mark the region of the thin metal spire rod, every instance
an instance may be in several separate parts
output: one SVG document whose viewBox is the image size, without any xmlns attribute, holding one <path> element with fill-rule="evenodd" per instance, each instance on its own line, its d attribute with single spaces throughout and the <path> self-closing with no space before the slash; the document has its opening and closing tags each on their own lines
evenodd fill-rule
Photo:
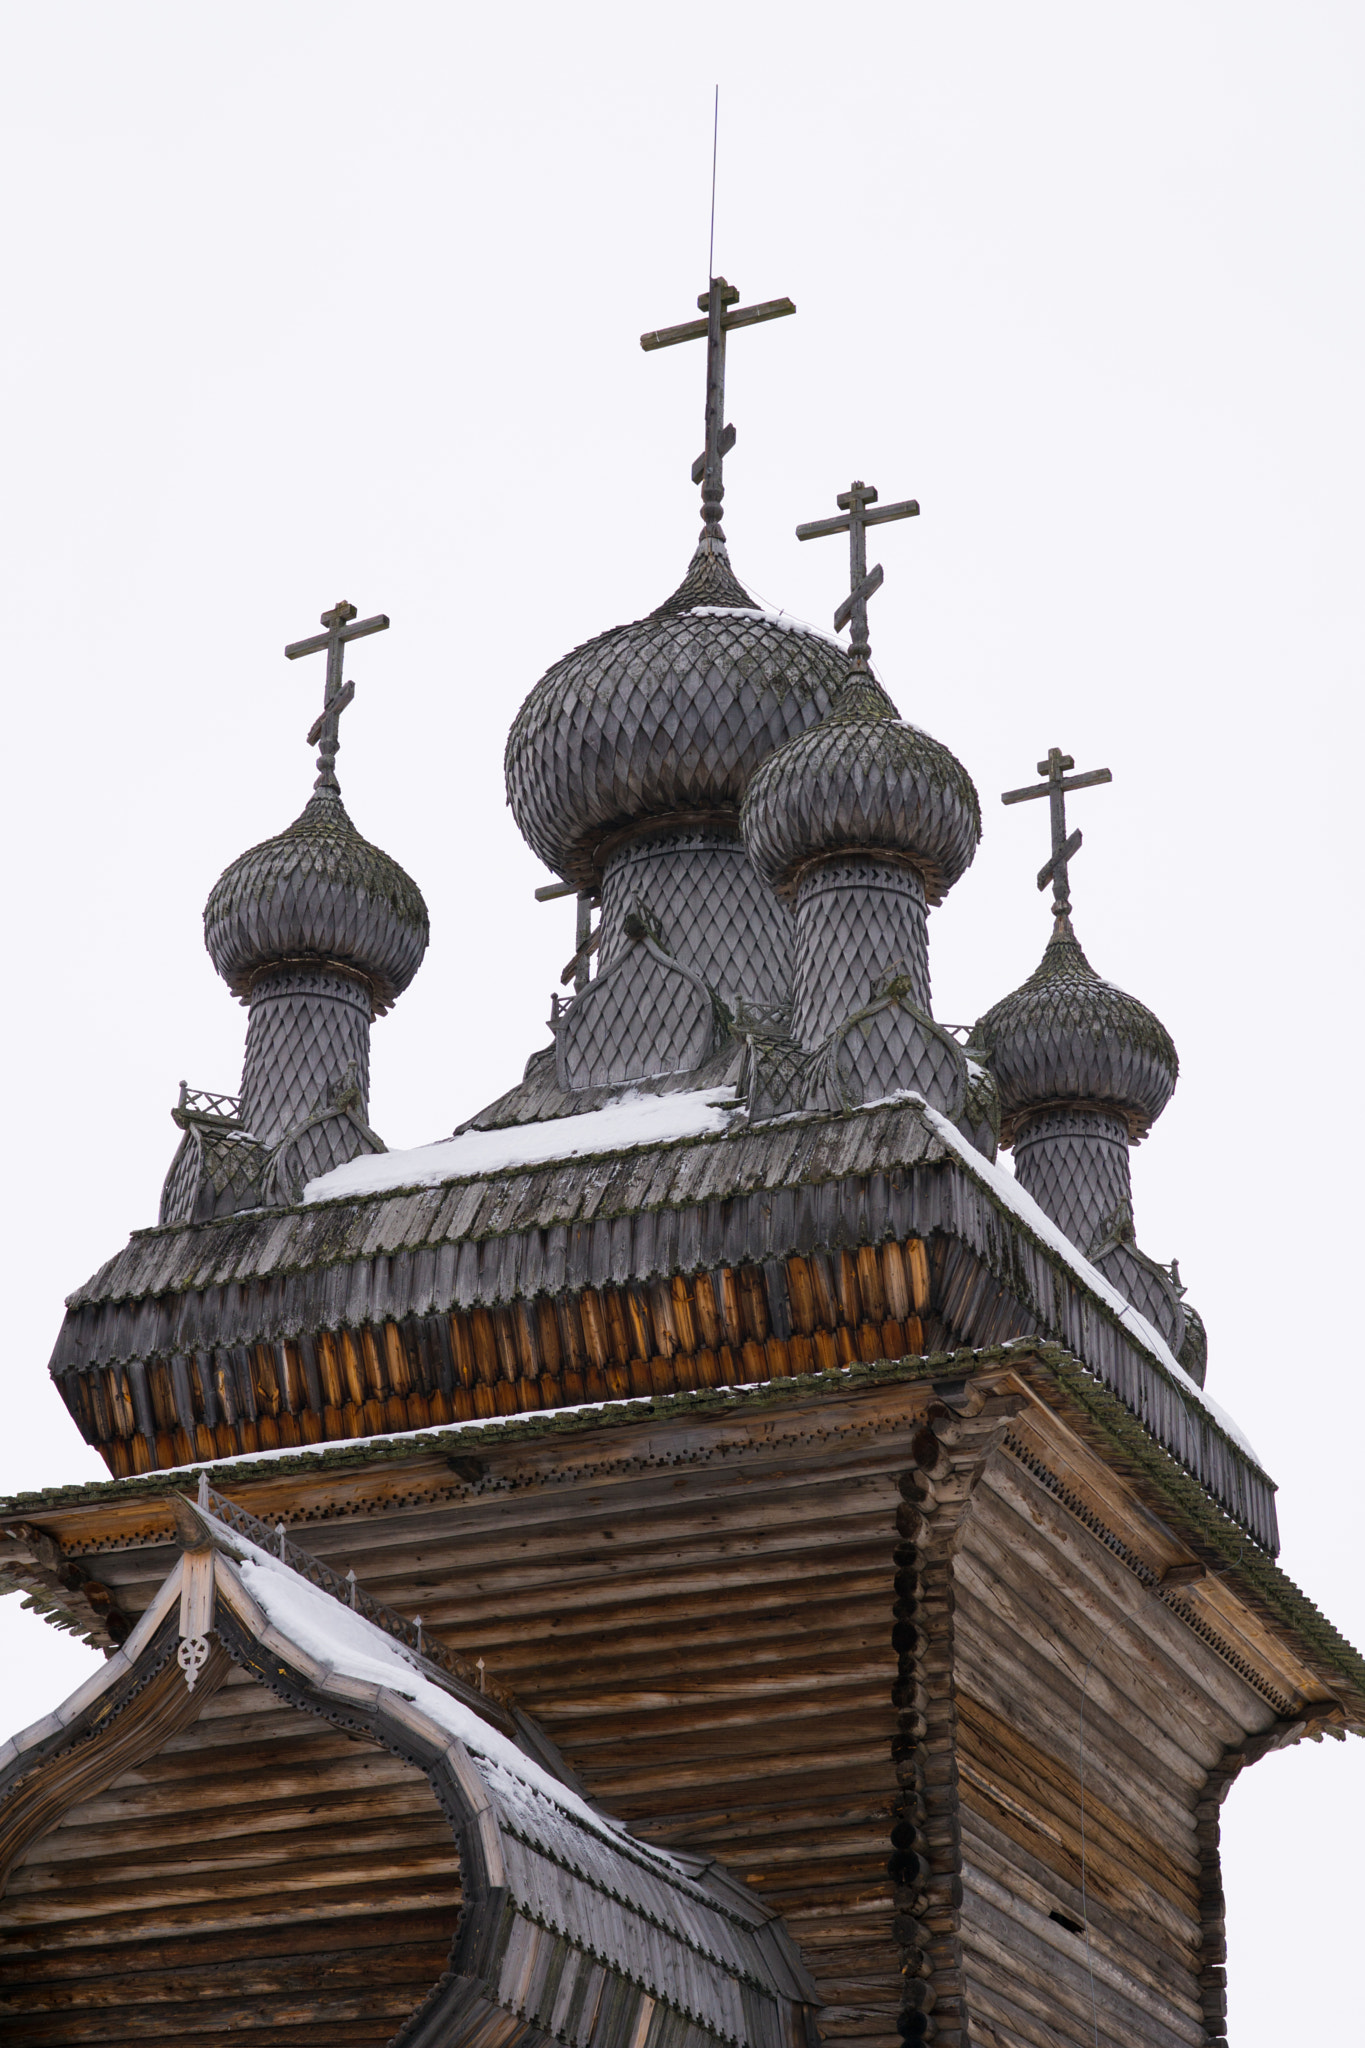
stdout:
<svg viewBox="0 0 1365 2048">
<path fill-rule="evenodd" d="M 718 115 L 719 87 L 716 83 L 713 119 L 713 154 L 709 244 L 707 274 L 709 279 L 714 276 L 714 238 L 718 141 Z"/>
</svg>

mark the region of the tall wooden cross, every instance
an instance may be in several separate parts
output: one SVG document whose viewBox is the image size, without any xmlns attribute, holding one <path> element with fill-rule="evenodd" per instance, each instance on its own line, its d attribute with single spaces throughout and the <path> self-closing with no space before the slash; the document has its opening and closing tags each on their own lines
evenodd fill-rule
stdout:
<svg viewBox="0 0 1365 2048">
<path fill-rule="evenodd" d="M 707 318 L 644 334 L 640 338 L 642 349 L 648 352 L 703 337 L 707 343 L 707 370 L 704 450 L 692 466 L 692 482 L 702 484 L 703 539 L 724 541 L 720 520 L 723 495 L 723 458 L 735 446 L 736 428 L 725 423 L 725 345 L 727 332 L 792 314 L 797 310 L 789 297 L 738 308 L 739 291 L 722 277 L 711 278 L 707 293 L 698 297 L 697 305 Z"/>
<path fill-rule="evenodd" d="M 1107 768 L 1075 775 L 1069 773 L 1075 766 L 1073 758 L 1053 746 L 1045 760 L 1037 763 L 1038 773 L 1047 777 L 1043 783 L 1002 793 L 1002 802 L 1007 805 L 1044 797 L 1050 799 L 1052 858 L 1037 874 L 1037 887 L 1041 892 L 1051 879 L 1053 886 L 1053 915 L 1059 917 L 1069 916 L 1071 907 L 1069 892 L 1069 861 L 1083 844 L 1079 828 L 1067 836 L 1064 798 L 1069 792 L 1112 781 L 1111 771 Z"/>
<path fill-rule="evenodd" d="M 865 533 L 868 526 L 919 515 L 920 507 L 914 499 L 879 507 L 877 489 L 855 479 L 848 492 L 838 494 L 836 501 L 845 516 L 797 525 L 796 538 L 803 540 L 848 532 L 850 545 L 850 592 L 836 610 L 833 629 L 837 632 L 852 621 L 850 649 L 856 667 L 867 668 L 870 656 L 867 610 L 867 601 L 884 582 L 881 564 L 867 572 Z"/>
<path fill-rule="evenodd" d="M 290 661 L 325 649 L 327 656 L 323 711 L 311 726 L 305 744 L 319 746 L 316 788 L 338 789 L 335 764 L 339 743 L 339 718 L 354 696 L 354 682 L 342 682 L 342 673 L 346 643 L 388 629 L 390 622 L 385 614 L 358 621 L 356 607 L 343 600 L 319 618 L 326 631 L 286 646 L 284 653 Z"/>
</svg>

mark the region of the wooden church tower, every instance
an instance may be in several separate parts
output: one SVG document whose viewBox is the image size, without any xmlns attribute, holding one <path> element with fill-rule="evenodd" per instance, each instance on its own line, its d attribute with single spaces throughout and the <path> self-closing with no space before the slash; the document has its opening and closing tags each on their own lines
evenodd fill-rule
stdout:
<svg viewBox="0 0 1365 2048">
<path fill-rule="evenodd" d="M 506 745 L 513 818 L 580 914 L 570 988 L 518 1084 L 438 1145 L 393 1154 L 368 1124 L 369 1028 L 413 980 L 428 940 L 418 886 L 352 825 L 335 774 L 347 643 L 389 623 L 338 604 L 289 656 L 326 655 L 317 785 L 296 823 L 231 866 L 208 897 L 205 943 L 250 1018 L 239 1094 L 182 1093 L 160 1217 L 71 1296 L 50 1370 L 111 1478 L 0 1503 L 0 1573 L 107 1653 L 104 1667 L 56 1711 L 0 1746 L 0 2016 L 9 2048 L 245 2038 L 317 2048 L 803 2048 L 820 2040 L 868 2048 L 1201 2048 L 1225 2033 L 1219 1805 L 1242 1768 L 1287 1742 L 1365 1727 L 1365 1663 L 1278 1569 L 1273 1482 L 1204 1384 L 1206 1337 L 1177 1276 L 1137 1247 L 1128 1164 L 1176 1085 L 1176 1049 L 1157 1018 L 1094 971 L 1072 927 L 1066 795 L 1095 781 L 1054 747 L 1018 799 L 1049 799 L 1054 924 L 1038 970 L 961 1041 L 933 1019 L 926 920 L 974 858 L 981 812 L 968 770 L 898 709 L 869 661 L 867 529 L 918 512 L 858 481 L 800 535 L 849 537 L 848 645 L 755 604 L 731 567 L 721 522 L 726 336 L 794 309 L 783 300 L 748 307 L 714 278 L 693 320 L 643 343 L 707 342 L 702 536 L 679 588 L 645 616 L 573 650 L 530 690 Z"/>
</svg>

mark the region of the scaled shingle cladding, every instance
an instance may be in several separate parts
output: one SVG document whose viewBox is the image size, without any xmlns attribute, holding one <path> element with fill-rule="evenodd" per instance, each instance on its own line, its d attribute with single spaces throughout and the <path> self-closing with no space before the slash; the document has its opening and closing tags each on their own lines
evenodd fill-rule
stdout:
<svg viewBox="0 0 1365 2048">
<path fill-rule="evenodd" d="M 368 1108 L 370 1014 L 367 995 L 354 981 L 321 968 L 288 967 L 264 975 L 254 991 L 248 1030 L 241 1113 L 243 1122 L 255 1137 L 272 1145 L 296 1125 L 328 1104 L 339 1084 L 350 1074 L 359 1093 L 362 1116 Z M 329 1170 L 360 1148 L 354 1145 L 335 1158 L 319 1152 L 306 1177 Z"/>
<path fill-rule="evenodd" d="M 854 675 L 827 717 L 774 752 L 753 777 L 742 809 L 745 843 L 755 867 L 775 888 L 785 885 L 813 858 L 865 848 L 897 852 L 911 860 L 923 879 L 929 903 L 938 904 L 971 863 L 981 835 L 980 803 L 969 774 L 948 748 L 898 717 L 871 676 Z"/>
<path fill-rule="evenodd" d="M 205 942 L 215 966 L 235 994 L 246 997 L 254 974 L 270 964 L 307 958 L 337 961 L 365 975 L 373 987 L 376 1008 L 382 1011 L 408 986 L 423 958 L 430 934 L 426 906 L 420 890 L 396 861 L 358 834 L 336 790 L 316 789 L 302 813 L 283 833 L 248 850 L 227 868 L 211 891 L 204 913 Z"/>
<path fill-rule="evenodd" d="M 1263 1544 L 1276 1548 L 1273 1487 L 1097 1293 L 1001 1203 L 910 1100 L 839 1115 L 815 1115 L 627 1152 L 505 1171 L 481 1178 L 135 1233 L 128 1246 L 71 1296 L 50 1367 L 56 1381 L 99 1364 L 259 1342 L 593 1285 L 618 1284 L 749 1261 L 762 1263 L 819 1247 L 874 1245 L 889 1236 L 944 1237 L 968 1245 L 1015 1303 L 1017 1331 L 1055 1337 Z"/>
<path fill-rule="evenodd" d="M 875 1101 L 905 1090 L 922 1094 L 930 1105 L 955 1122 L 961 1113 L 965 1097 L 966 1061 L 961 1049 L 908 1002 L 892 1000 L 874 1005 L 853 1020 L 832 1040 L 829 1057 L 840 1107 Z"/>
<path fill-rule="evenodd" d="M 1097 1258 L 1095 1263 L 1106 1276 L 1162 1334 L 1180 1362 L 1185 1365 L 1184 1348 L 1188 1327 L 1188 1315 L 1168 1272 L 1132 1243 L 1119 1241 Z M 1204 1375 L 1202 1371 L 1191 1375 L 1202 1386 Z"/>
<path fill-rule="evenodd" d="M 560 1082 L 568 1090 L 623 1083 L 661 1074 L 696 1070 L 714 1049 L 716 1015 L 708 988 L 651 944 L 641 940 L 579 994 L 562 1014 L 556 1039 Z"/>
<path fill-rule="evenodd" d="M 1134 1139 L 1144 1136 L 1171 1096 L 1179 1074 L 1178 1056 L 1171 1038 L 1154 1014 L 1136 999 L 1099 978 L 1087 960 L 1066 917 L 1060 918 L 1039 966 L 1023 985 L 991 1008 L 975 1025 L 968 1046 L 988 1059 L 1001 1096 L 1003 1142 L 1009 1145 L 1026 1114 L 1059 1105 L 1086 1102 L 1121 1112 Z"/>
<path fill-rule="evenodd" d="M 912 870 L 892 863 L 854 858 L 823 864 L 801 879 L 797 900 L 791 1033 L 805 1047 L 814 1048 L 853 1013 L 864 1008 L 897 976 L 907 979 L 912 1002 L 927 1014 L 931 1012 L 925 903 L 922 885 Z"/>
<path fill-rule="evenodd" d="M 737 838 L 700 830 L 662 832 L 627 844 L 610 858 L 602 884 L 600 967 L 604 972 L 626 953 L 632 942 L 624 928 L 628 912 L 641 913 L 657 932 L 661 948 L 716 991 L 729 1008 L 783 1006 L 791 1000 L 793 915 L 758 878 Z"/>
<path fill-rule="evenodd" d="M 507 797 L 524 838 L 549 867 L 588 887 L 601 879 L 595 850 L 611 833 L 652 817 L 713 812 L 736 814 L 753 771 L 774 749 L 825 716 L 849 670 L 845 651 L 816 632 L 787 627 L 763 616 L 733 574 L 723 550 L 702 543 L 679 590 L 646 618 L 599 635 L 555 664 L 532 690 L 514 720 L 504 755 Z M 697 616 L 694 607 L 733 607 L 753 616 Z"/>
<path fill-rule="evenodd" d="M 1122 1117 L 1095 1112 L 1080 1116 L 1058 1109 L 1031 1118 L 1018 1139 L 1015 1163 L 1016 1178 L 1077 1247 L 1086 1255 L 1106 1237 L 1122 1207 L 1132 1208 L 1128 1129 Z"/>
</svg>

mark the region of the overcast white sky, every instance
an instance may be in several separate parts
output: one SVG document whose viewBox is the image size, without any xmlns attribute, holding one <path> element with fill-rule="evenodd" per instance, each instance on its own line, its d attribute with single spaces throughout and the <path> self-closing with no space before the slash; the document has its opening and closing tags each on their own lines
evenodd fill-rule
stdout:
<svg viewBox="0 0 1365 2048">
<path fill-rule="evenodd" d="M 220 869 L 302 807 L 321 675 L 280 655 L 340 595 L 394 623 L 356 652 L 339 771 L 352 816 L 419 879 L 433 912 L 428 963 L 374 1042 L 373 1121 L 392 1145 L 438 1137 L 518 1076 L 571 943 L 572 906 L 532 902 L 541 871 L 503 808 L 505 729 L 538 674 L 573 643 L 654 606 L 679 580 L 695 538 L 703 375 L 699 348 L 643 356 L 639 332 L 686 318 L 705 282 L 712 83 L 722 87 L 716 266 L 751 298 L 791 294 L 799 315 L 731 345 L 727 533 L 749 588 L 823 625 L 843 590 L 844 553 L 793 539 L 858 474 L 923 512 L 879 537 L 873 655 L 904 712 L 954 747 L 979 783 L 988 830 L 974 868 L 930 926 L 937 1012 L 967 1022 L 1033 968 L 1046 937 L 1043 807 L 999 807 L 1054 742 L 1115 781 L 1074 800 L 1087 843 L 1072 872 L 1077 925 L 1095 966 L 1153 1005 L 1181 1049 L 1180 1090 L 1134 1167 L 1140 1241 L 1180 1267 L 1211 1332 L 1210 1388 L 1243 1422 L 1279 1482 L 1285 1566 L 1351 1638 L 1365 1643 L 1360 1502 L 1359 860 L 1365 17 L 1343 4 L 946 5 L 458 8 L 427 4 L 15 5 L 0 6 L 0 162 L 8 307 L 0 330 L 8 759 L 4 808 L 10 939 L 5 1490 L 97 1473 L 45 1377 L 64 1295 L 155 1214 L 177 1084 L 236 1088 L 245 1022 L 204 955 L 199 912 Z M 1234 1789 L 1225 1823 L 1233 2040 L 1356 2039 L 1365 1744 L 1272 1758 Z M 2 1603 L 0 1722 L 19 1726 L 70 1689 L 87 1655 Z M 1311 1919 L 1285 1915 L 1286 1883 L 1311 1895 Z"/>
</svg>

